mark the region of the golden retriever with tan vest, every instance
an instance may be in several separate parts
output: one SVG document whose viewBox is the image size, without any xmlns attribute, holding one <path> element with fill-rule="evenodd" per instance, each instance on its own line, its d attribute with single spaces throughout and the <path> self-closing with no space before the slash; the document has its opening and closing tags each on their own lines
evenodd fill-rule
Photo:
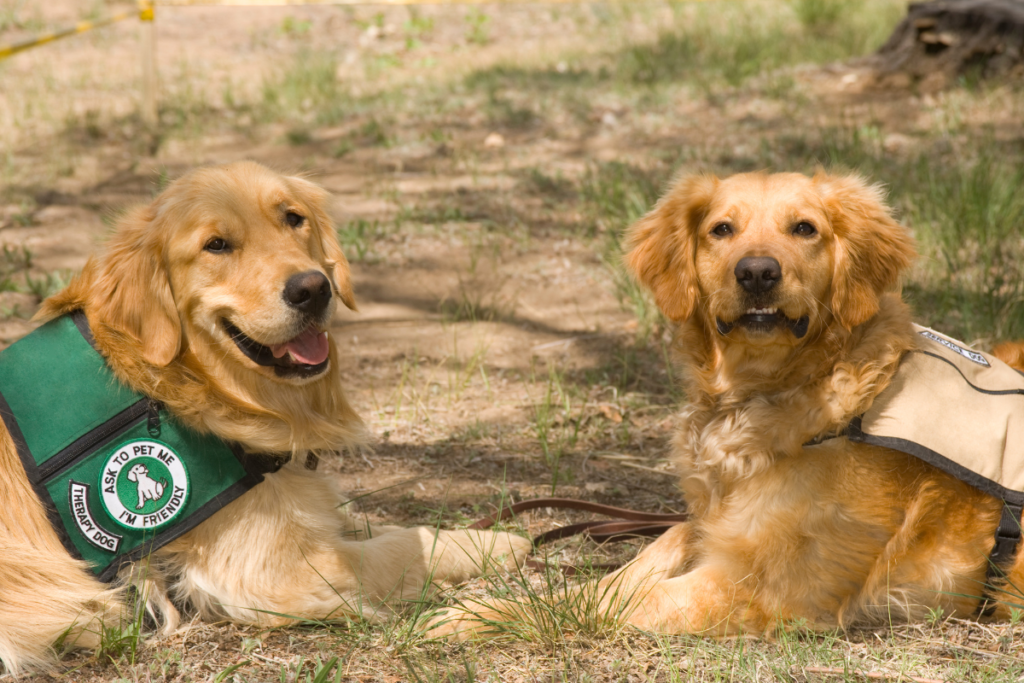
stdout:
<svg viewBox="0 0 1024 683">
<path fill-rule="evenodd" d="M 928 615 L 1005 617 L 1024 600 L 1024 554 L 1018 551 L 1024 489 L 1024 378 L 989 355 L 977 353 L 935 332 L 911 325 L 911 312 L 894 289 L 915 255 L 911 237 L 891 216 L 880 190 L 855 175 L 818 175 L 747 173 L 722 179 L 708 175 L 683 176 L 651 212 L 628 230 L 626 264 L 675 327 L 673 350 L 689 400 L 678 416 L 672 453 L 691 520 L 673 527 L 627 566 L 591 587 L 595 599 L 571 601 L 569 609 L 598 604 L 598 616 L 662 633 L 724 635 L 767 632 L 797 620 L 817 629 L 923 619 Z M 451 610 L 433 622 L 435 635 L 487 635 L 501 630 L 501 623 L 534 618 L 531 609 L 510 601 L 495 601 Z M 933 394 L 914 377 L 937 369 L 953 378 L 948 385 L 969 401 L 947 400 L 953 410 L 929 416 L 933 429 L 917 429 L 918 444 L 893 433 L 918 427 L 892 412 L 905 396 Z M 950 429 L 974 402 L 1003 412 L 973 433 Z M 959 471 L 953 456 L 990 449 L 994 464 L 980 464 L 989 477 Z M 984 390 L 959 379 L 970 372 L 998 387 Z M 1020 344 L 1001 347 L 1000 354 L 1012 363 Z M 935 433 L 949 431 L 957 443 L 936 443 Z"/>
</svg>

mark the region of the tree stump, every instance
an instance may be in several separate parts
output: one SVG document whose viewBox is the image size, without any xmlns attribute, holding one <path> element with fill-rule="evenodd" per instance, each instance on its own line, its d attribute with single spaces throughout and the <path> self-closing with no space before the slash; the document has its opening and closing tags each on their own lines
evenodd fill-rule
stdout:
<svg viewBox="0 0 1024 683">
<path fill-rule="evenodd" d="M 977 79 L 999 76 L 1024 77 L 1024 0 L 933 0 L 910 5 L 906 17 L 876 54 L 882 82 L 894 85 L 907 85 L 915 83 L 924 90 L 936 90 L 947 86 L 961 77 Z"/>
</svg>

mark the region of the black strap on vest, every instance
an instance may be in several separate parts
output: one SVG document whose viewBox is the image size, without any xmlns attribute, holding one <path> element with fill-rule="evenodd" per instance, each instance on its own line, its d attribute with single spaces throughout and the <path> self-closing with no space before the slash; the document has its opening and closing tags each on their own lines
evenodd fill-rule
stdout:
<svg viewBox="0 0 1024 683">
<path fill-rule="evenodd" d="M 1003 578 L 1014 560 L 1022 535 L 1022 513 L 1024 513 L 1024 506 L 1014 504 L 1004 501 L 1002 513 L 995 535 L 995 544 L 989 558 L 990 566 L 987 579 Z"/>
<path fill-rule="evenodd" d="M 1022 537 L 1022 506 L 1004 501 L 1001 517 L 995 535 L 995 544 L 989 558 L 989 563 L 985 582 L 987 586 L 996 588 L 993 592 L 997 593 L 1001 590 L 996 585 L 1001 579 L 1005 579 L 1015 558 L 1018 547 Z M 979 604 L 976 610 L 977 617 L 990 617 L 994 612 L 999 602 L 994 595 L 988 594 Z"/>
</svg>

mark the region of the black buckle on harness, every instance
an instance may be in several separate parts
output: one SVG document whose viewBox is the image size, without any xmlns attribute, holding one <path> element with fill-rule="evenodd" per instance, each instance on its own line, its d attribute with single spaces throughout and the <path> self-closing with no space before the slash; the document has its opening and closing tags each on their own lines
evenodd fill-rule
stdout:
<svg viewBox="0 0 1024 683">
<path fill-rule="evenodd" d="M 1024 506 L 1005 502 L 995 536 L 995 544 L 989 557 L 990 565 L 988 578 L 1003 578 L 1010 566 L 1016 554 L 1018 546 L 1022 536 L 1021 521 Z"/>
<path fill-rule="evenodd" d="M 1015 558 L 1022 535 L 1022 514 L 1024 506 L 1004 501 L 1000 520 L 996 530 L 995 543 L 989 557 L 989 563 L 985 582 L 989 588 L 986 592 L 991 593 L 979 603 L 976 613 L 978 617 L 990 617 L 994 612 L 999 601 L 990 594 L 999 592 L 996 582 L 1005 577 Z"/>
</svg>

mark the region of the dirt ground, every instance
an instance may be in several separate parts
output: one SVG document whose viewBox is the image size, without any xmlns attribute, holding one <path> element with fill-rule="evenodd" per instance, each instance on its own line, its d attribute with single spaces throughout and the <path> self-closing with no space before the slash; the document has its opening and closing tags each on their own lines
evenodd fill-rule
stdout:
<svg viewBox="0 0 1024 683">
<path fill-rule="evenodd" d="M 1017 137 L 1024 101 L 1012 87 L 976 93 L 871 88 L 871 68 L 859 63 L 796 67 L 785 72 L 791 97 L 775 97 L 767 79 L 712 97 L 681 87 L 647 103 L 612 87 L 587 102 L 583 116 L 539 103 L 540 122 L 517 121 L 515 92 L 500 106 L 458 83 L 493 64 L 547 65 L 557 74 L 570 73 L 599 49 L 652 39 L 680 9 L 652 1 L 613 11 L 598 5 L 423 6 L 415 13 L 403 7 L 159 7 L 157 21 L 163 131 L 154 140 L 139 122 L 138 21 L 125 22 L 24 53 L 0 63 L 0 239 L 16 286 L 0 293 L 0 346 L 29 332 L 40 293 L 48 293 L 98 249 L 120 209 L 150 199 L 165 181 L 196 165 L 252 158 L 283 171 L 303 173 L 333 193 L 332 213 L 351 259 L 359 313 L 342 312 L 332 327 L 349 395 L 377 440 L 367 452 L 346 455 L 336 473 L 369 520 L 456 526 L 486 514 L 498 500 L 561 495 L 650 511 L 675 512 L 682 508 L 666 453 L 677 395 L 665 355 L 665 331 L 642 338 L 643 321 L 620 300 L 604 248 L 606 227 L 560 187 L 584 179 L 597 162 L 629 162 L 642 167 L 690 155 L 698 166 L 786 162 L 771 141 L 837 126 L 869 130 L 894 159 L 941 138 L 951 145 L 972 131 Z M 24 680 L 312 680 L 315 658 L 341 657 L 337 680 L 665 680 L 665 657 L 684 655 L 712 672 L 684 680 L 745 680 L 706 662 L 735 656 L 737 651 L 638 634 L 558 645 L 513 643 L 479 652 L 461 646 L 424 643 L 403 647 L 401 628 L 317 627 L 267 632 L 195 622 L 170 639 L 146 638 L 139 650 L 113 656 L 67 655 L 62 672 Z M 300 101 L 288 114 L 269 118 L 238 102 L 267 102 L 267 89 L 290 59 L 330 50 L 351 111 L 326 123 Z M 887 643 L 930 638 L 940 644 L 922 648 L 922 663 L 969 657 L 996 663 L 1021 656 L 1019 631 L 957 623 L 922 636 L 914 630 L 886 634 Z M 55 0 L 20 11 L 20 24 L 0 24 L 0 43 L 132 4 Z M 844 662 L 875 649 L 879 636 L 866 633 L 820 645 Z M 554 547 L 553 559 L 628 557 L 636 548 L 598 549 L 576 542 Z M 519 527 L 533 535 L 582 516 L 544 511 L 523 515 Z M 845 680 L 807 672 L 805 662 L 770 680 Z"/>
</svg>

